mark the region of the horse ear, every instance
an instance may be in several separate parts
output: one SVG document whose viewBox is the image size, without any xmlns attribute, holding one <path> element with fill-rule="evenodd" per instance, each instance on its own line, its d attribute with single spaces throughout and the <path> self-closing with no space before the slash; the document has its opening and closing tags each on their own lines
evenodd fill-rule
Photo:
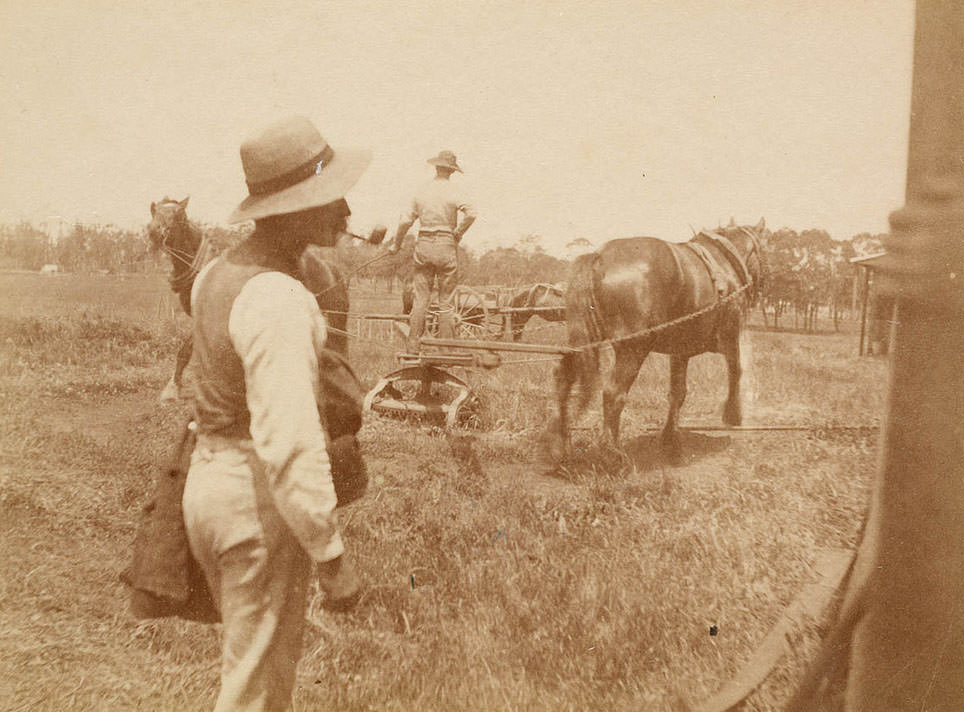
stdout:
<svg viewBox="0 0 964 712">
<path fill-rule="evenodd" d="M 179 204 L 182 208 L 186 208 L 189 200 L 190 196 L 186 196 L 184 200 L 179 202 Z"/>
<path fill-rule="evenodd" d="M 153 217 L 155 216 L 156 208 L 156 204 L 155 202 L 151 202 L 150 209 L 152 218 Z"/>
<path fill-rule="evenodd" d="M 730 221 L 728 227 L 736 227 L 735 217 L 731 216 Z"/>
<path fill-rule="evenodd" d="M 765 222 L 765 217 L 761 217 L 760 221 L 758 223 L 755 227 L 755 232 L 762 234 L 766 227 Z"/>
</svg>

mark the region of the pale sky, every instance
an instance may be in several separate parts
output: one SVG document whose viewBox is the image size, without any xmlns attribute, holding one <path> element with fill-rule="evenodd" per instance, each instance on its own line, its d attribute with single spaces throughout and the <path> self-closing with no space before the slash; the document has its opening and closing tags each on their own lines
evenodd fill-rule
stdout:
<svg viewBox="0 0 964 712">
<path fill-rule="evenodd" d="M 0 221 L 52 217 L 131 227 L 147 224 L 151 200 L 190 195 L 190 217 L 219 224 L 246 193 L 238 154 L 239 142 L 271 120 L 293 113 L 309 116 L 332 145 L 368 146 L 374 153 L 373 165 L 348 197 L 359 232 L 381 221 L 393 229 L 412 190 L 433 174 L 425 160 L 444 148 L 455 151 L 466 174 L 458 177 L 481 215 L 466 237 L 467 247 L 510 245 L 525 233 L 539 233 L 553 252 L 579 236 L 598 244 L 613 237 L 644 234 L 685 240 L 693 227 L 711 227 L 730 219 L 753 224 L 763 215 L 771 228 L 825 228 L 837 239 L 887 230 L 887 214 L 903 205 L 912 59 L 913 3 L 907 0 L 656 0 L 652 2 L 389 0 L 250 2 L 92 0 L 46 3 L 0 0 Z"/>
</svg>

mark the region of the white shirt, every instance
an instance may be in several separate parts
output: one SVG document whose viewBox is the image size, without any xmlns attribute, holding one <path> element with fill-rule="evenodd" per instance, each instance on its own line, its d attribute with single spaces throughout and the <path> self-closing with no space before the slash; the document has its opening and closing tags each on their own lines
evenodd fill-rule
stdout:
<svg viewBox="0 0 964 712">
<path fill-rule="evenodd" d="M 326 325 L 313 296 L 298 280 L 279 272 L 266 272 L 252 277 L 243 287 L 232 305 L 228 327 L 231 340 L 244 366 L 247 404 L 251 416 L 250 429 L 255 450 L 264 465 L 269 489 L 279 513 L 308 554 L 316 561 L 329 561 L 344 552 L 335 517 L 336 500 L 324 435 L 318 411 L 319 394 L 318 355 L 326 341 Z"/>
<path fill-rule="evenodd" d="M 436 177 L 418 191 L 403 218 L 412 224 L 417 218 L 420 222 L 420 232 L 445 232 L 454 234 L 458 225 L 458 216 L 460 212 L 467 218 L 476 218 L 475 209 L 458 186 L 447 179 Z"/>
</svg>

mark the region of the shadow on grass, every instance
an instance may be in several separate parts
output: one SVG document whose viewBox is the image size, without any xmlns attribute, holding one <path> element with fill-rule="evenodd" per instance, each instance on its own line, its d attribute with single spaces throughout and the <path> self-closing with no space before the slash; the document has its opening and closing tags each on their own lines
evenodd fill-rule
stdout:
<svg viewBox="0 0 964 712">
<path fill-rule="evenodd" d="M 660 433 L 647 433 L 634 438 L 622 438 L 619 448 L 597 440 L 572 443 L 570 456 L 561 462 L 550 463 L 545 472 L 549 476 L 572 482 L 604 476 L 617 478 L 694 465 L 729 448 L 732 442 L 731 435 L 714 436 L 688 431 L 680 431 L 681 455 L 675 459 L 663 449 Z"/>
<path fill-rule="evenodd" d="M 680 431 L 681 455 L 677 458 L 671 457 L 664 449 L 661 442 L 660 433 L 648 433 L 632 439 L 625 439 L 621 447 L 637 471 L 641 473 L 669 467 L 679 467 L 693 464 L 727 449 L 733 441 L 729 435 L 713 436 L 687 431 Z"/>
</svg>

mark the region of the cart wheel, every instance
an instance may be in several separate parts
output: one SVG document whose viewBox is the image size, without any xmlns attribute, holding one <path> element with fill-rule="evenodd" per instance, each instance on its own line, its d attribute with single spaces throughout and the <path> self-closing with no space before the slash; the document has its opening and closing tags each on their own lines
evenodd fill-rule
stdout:
<svg viewBox="0 0 964 712">
<path fill-rule="evenodd" d="M 488 340 L 501 338 L 503 332 L 502 315 L 495 306 L 490 308 L 483 296 L 470 286 L 458 286 L 453 295 L 454 337 L 464 339 Z M 434 300 L 426 311 L 425 330 L 430 337 L 439 337 L 439 321 L 440 307 Z"/>
<path fill-rule="evenodd" d="M 484 297 L 472 287 L 461 286 L 456 289 L 454 297 L 455 313 L 455 329 L 457 338 L 487 340 L 499 337 L 502 332 L 502 316 L 495 307 L 490 308 Z"/>
</svg>

